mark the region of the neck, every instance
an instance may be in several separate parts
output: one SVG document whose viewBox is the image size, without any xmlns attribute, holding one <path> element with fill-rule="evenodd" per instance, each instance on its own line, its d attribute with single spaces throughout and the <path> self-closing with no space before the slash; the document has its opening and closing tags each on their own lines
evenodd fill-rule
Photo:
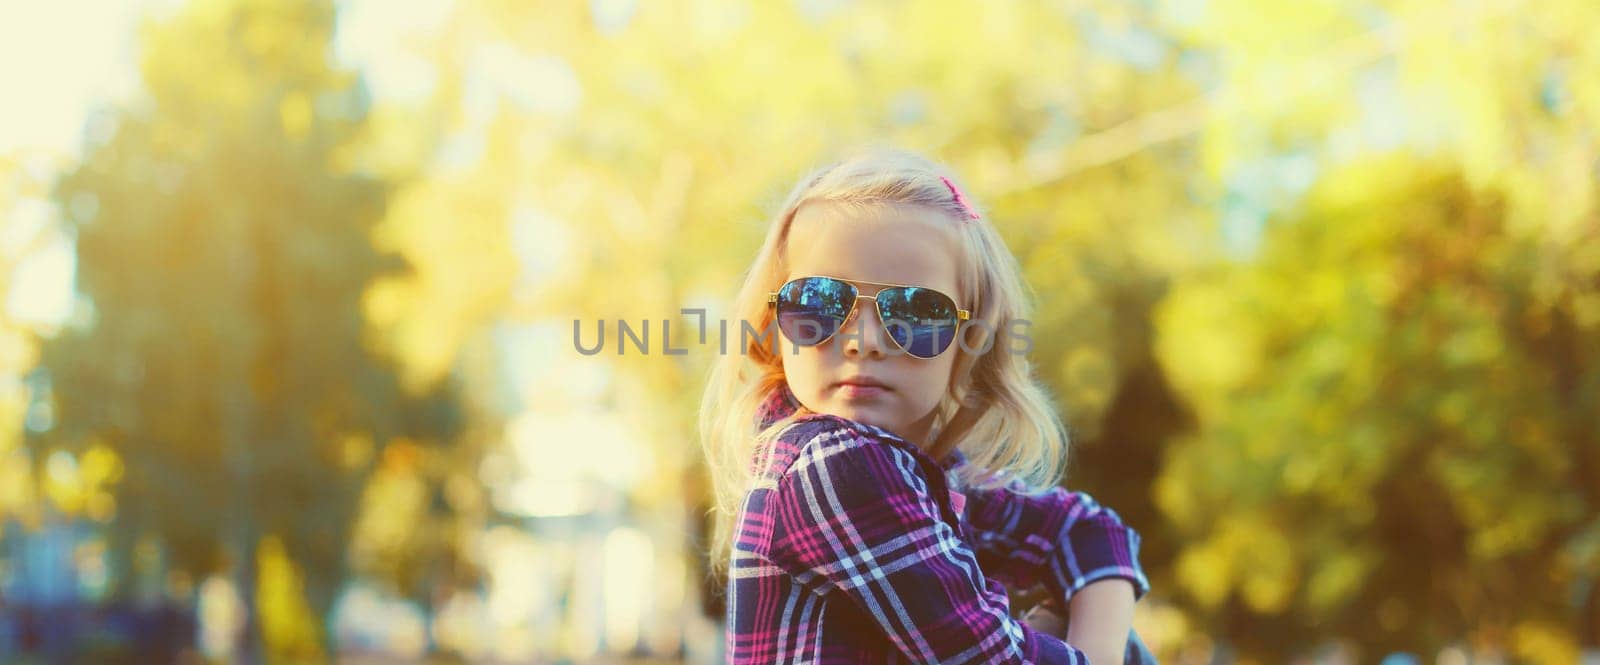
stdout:
<svg viewBox="0 0 1600 665">
<path fill-rule="evenodd" d="M 929 447 L 932 442 L 931 433 L 937 413 L 936 409 L 922 418 L 907 425 L 902 432 L 896 432 L 905 440 L 912 443 L 925 452 L 939 459 Z"/>
</svg>

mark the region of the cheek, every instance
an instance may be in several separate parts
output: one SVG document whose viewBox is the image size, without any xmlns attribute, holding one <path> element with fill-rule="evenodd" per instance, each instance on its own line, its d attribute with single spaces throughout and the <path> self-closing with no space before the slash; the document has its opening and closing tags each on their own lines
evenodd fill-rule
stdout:
<svg viewBox="0 0 1600 665">
<path fill-rule="evenodd" d="M 935 408 L 948 390 L 954 363 L 952 353 L 939 358 L 927 361 L 918 361 L 910 368 L 908 384 L 914 387 L 908 396 L 918 411 L 930 411 Z"/>
<path fill-rule="evenodd" d="M 782 349 L 781 357 L 784 374 L 793 392 L 804 401 L 810 401 L 822 391 L 825 374 L 823 360 L 816 348 L 803 348 L 796 355 L 790 347 Z"/>
</svg>

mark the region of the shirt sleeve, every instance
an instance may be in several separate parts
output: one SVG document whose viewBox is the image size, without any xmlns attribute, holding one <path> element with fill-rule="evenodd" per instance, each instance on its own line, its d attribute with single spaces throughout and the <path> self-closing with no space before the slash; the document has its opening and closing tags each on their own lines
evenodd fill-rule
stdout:
<svg viewBox="0 0 1600 665">
<path fill-rule="evenodd" d="M 1149 593 L 1150 585 L 1138 560 L 1141 535 L 1125 524 L 1113 509 L 1101 505 L 1088 494 L 1058 487 L 1042 494 L 1025 493 L 1016 482 L 992 489 L 966 489 L 966 515 L 982 565 L 1006 582 L 1026 588 L 1042 583 L 1064 602 L 1092 582 L 1113 578 L 1126 579 L 1133 585 L 1135 601 Z"/>
<path fill-rule="evenodd" d="M 947 492 L 944 478 L 937 466 L 900 447 L 912 444 L 882 439 L 872 428 L 827 415 L 828 426 L 814 429 L 796 461 L 778 482 L 773 559 L 801 582 L 847 599 L 869 617 L 902 655 L 914 663 L 1064 663 L 1088 665 L 1084 654 L 1058 638 L 1034 630 L 1010 616 L 1009 600 L 997 581 L 986 580 L 973 551 L 943 516 L 932 492 Z"/>
</svg>

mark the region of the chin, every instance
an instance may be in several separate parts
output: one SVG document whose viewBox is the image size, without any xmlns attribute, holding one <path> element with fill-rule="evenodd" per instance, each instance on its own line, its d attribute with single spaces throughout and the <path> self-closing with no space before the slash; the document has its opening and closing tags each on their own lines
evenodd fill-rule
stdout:
<svg viewBox="0 0 1600 665">
<path fill-rule="evenodd" d="M 890 419 L 884 416 L 881 409 L 870 406 L 847 405 L 836 407 L 835 414 L 850 420 L 865 424 L 877 426 L 886 429 L 892 429 Z"/>
</svg>

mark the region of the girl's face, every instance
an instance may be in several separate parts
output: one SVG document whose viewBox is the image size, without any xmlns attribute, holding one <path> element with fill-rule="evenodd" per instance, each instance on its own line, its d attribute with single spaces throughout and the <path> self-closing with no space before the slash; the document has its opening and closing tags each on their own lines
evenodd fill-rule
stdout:
<svg viewBox="0 0 1600 665">
<path fill-rule="evenodd" d="M 948 389 L 959 345 L 955 343 L 934 359 L 921 359 L 902 352 L 887 335 L 875 307 L 863 298 L 835 336 L 819 345 L 798 348 L 778 332 L 782 363 L 789 387 L 799 401 L 810 410 L 881 427 L 921 446 L 927 443 L 936 407 Z M 957 289 L 958 237 L 949 219 L 937 212 L 916 206 L 885 207 L 847 219 L 842 208 L 812 202 L 798 209 L 790 229 L 786 259 L 790 270 L 784 281 L 805 276 L 822 275 L 851 280 L 928 287 L 951 295 L 961 308 L 972 306 Z M 885 389 L 855 389 L 847 382 L 864 379 L 880 382 Z M 883 287 L 857 283 L 861 295 L 873 296 Z"/>
</svg>

